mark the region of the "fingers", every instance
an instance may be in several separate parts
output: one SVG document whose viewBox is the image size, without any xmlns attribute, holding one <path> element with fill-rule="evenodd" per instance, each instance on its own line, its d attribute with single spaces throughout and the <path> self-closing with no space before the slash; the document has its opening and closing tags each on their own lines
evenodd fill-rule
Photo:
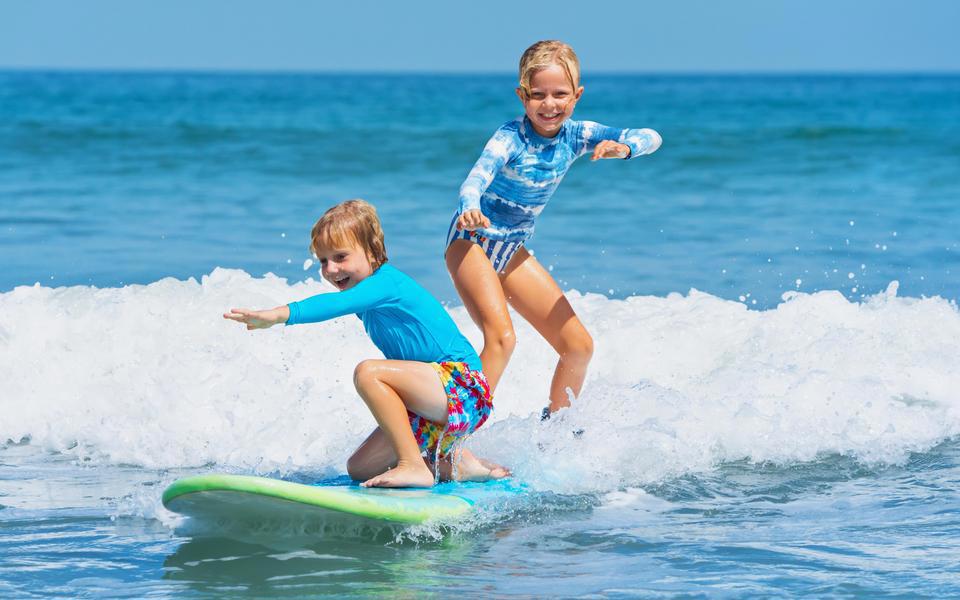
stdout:
<svg viewBox="0 0 960 600">
<path fill-rule="evenodd" d="M 595 146 L 594 150 L 591 156 L 591 161 L 595 161 L 601 158 L 603 146 L 604 146 L 605 142 L 601 142 Z"/>
<path fill-rule="evenodd" d="M 255 328 L 251 322 L 258 317 L 257 311 L 253 311 L 246 309 L 238 309 L 234 308 L 228 313 L 223 314 L 224 319 L 233 320 L 247 325 L 247 329 L 251 329 Z"/>
<path fill-rule="evenodd" d="M 229 313 L 224 313 L 223 318 L 240 322 L 243 322 L 244 319 L 247 312 L 249 312 L 244 309 L 240 309 L 232 308 Z"/>
<path fill-rule="evenodd" d="M 597 144 L 591 157 L 591 161 L 607 158 L 618 158 L 622 159 L 627 157 L 629 150 L 625 145 L 609 140 L 604 140 Z"/>
<path fill-rule="evenodd" d="M 608 157 L 613 143 L 609 140 L 601 141 L 595 148 L 591 160 L 595 161 L 596 160 Z"/>
<path fill-rule="evenodd" d="M 490 226 L 490 220 L 479 211 L 481 210 L 471 209 L 460 215 L 457 222 L 457 230 L 473 230 L 482 228 L 486 228 Z"/>
</svg>

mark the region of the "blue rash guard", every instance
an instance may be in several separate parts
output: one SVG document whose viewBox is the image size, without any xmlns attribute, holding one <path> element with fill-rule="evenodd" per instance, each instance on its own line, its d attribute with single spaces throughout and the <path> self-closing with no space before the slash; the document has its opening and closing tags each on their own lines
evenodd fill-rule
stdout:
<svg viewBox="0 0 960 600">
<path fill-rule="evenodd" d="M 290 312 L 286 325 L 318 322 L 353 313 L 360 318 L 368 335 L 387 359 L 408 360 L 430 363 L 450 361 L 467 363 L 471 370 L 481 370 L 480 359 L 467 339 L 461 334 L 453 320 L 439 302 L 411 278 L 389 264 L 384 264 L 373 273 L 349 289 L 335 293 L 323 293 L 288 305 Z"/>
<path fill-rule="evenodd" d="M 541 212 L 573 162 L 578 158 L 592 151 L 603 140 L 613 140 L 630 147 L 630 158 L 652 153 L 661 145 L 660 134 L 651 129 L 621 129 L 609 127 L 590 121 L 565 121 L 556 136 L 548 139 L 537 134 L 528 118 L 524 116 L 501 126 L 490 139 L 460 189 L 460 214 L 468 210 L 479 209 L 491 222 L 491 227 L 476 231 L 482 235 L 493 240 L 509 242 L 523 242 L 533 234 L 535 217 Z"/>
</svg>

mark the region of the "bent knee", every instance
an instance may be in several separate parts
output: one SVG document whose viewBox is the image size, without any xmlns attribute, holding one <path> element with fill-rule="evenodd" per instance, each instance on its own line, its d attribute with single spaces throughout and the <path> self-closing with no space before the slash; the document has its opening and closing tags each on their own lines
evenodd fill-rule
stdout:
<svg viewBox="0 0 960 600">
<path fill-rule="evenodd" d="M 564 337 L 560 353 L 564 359 L 586 362 L 591 359 L 594 352 L 594 344 L 592 336 L 584 329 L 578 332 Z"/>
<path fill-rule="evenodd" d="M 364 481 L 376 475 L 362 459 L 358 458 L 356 454 L 347 459 L 347 472 L 350 478 L 356 481 Z"/>
<path fill-rule="evenodd" d="M 359 386 L 363 383 L 372 381 L 376 378 L 379 368 L 379 361 L 375 359 L 368 359 L 362 361 L 355 367 L 353 377 L 355 386 Z"/>
<path fill-rule="evenodd" d="M 485 347 L 496 347 L 506 354 L 511 354 L 516 346 L 516 338 L 514 330 L 510 325 L 505 327 L 500 327 L 485 329 L 484 334 L 484 341 Z"/>
</svg>

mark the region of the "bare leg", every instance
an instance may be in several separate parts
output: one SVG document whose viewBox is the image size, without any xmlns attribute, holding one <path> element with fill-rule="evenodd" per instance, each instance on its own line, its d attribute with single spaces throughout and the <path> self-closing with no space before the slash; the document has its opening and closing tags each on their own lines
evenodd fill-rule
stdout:
<svg viewBox="0 0 960 600">
<path fill-rule="evenodd" d="M 550 388 L 550 412 L 570 405 L 566 389 L 571 390 L 575 397 L 579 395 L 593 351 L 593 341 L 553 278 L 525 248 L 521 247 L 513 257 L 501 278 L 503 290 L 510 305 L 532 325 L 560 355 Z"/>
<path fill-rule="evenodd" d="M 396 456 L 396 466 L 383 473 L 367 479 L 362 485 L 368 487 L 431 487 L 434 482 L 434 475 L 421 458 L 420 449 L 411 429 L 407 414 L 408 410 L 437 423 L 445 424 L 447 420 L 447 401 L 445 393 L 435 370 L 429 364 L 415 361 L 380 360 L 368 360 L 359 364 L 355 371 L 354 379 L 357 390 L 368 406 L 378 423 L 381 432 Z M 385 459 L 385 453 L 379 445 L 374 432 L 363 445 L 372 445 L 367 454 Z M 360 465 L 351 456 L 356 468 Z"/>
<path fill-rule="evenodd" d="M 497 386 L 515 347 L 515 335 L 501 283 L 488 258 L 478 244 L 465 240 L 454 240 L 447 250 L 446 263 L 454 284 L 468 312 L 483 334 L 484 346 L 480 356 L 484 372 L 492 394 Z"/>
<path fill-rule="evenodd" d="M 396 454 L 383 430 L 377 427 L 366 439 L 349 458 L 347 462 L 347 471 L 352 480 L 365 481 L 383 473 L 396 466 L 398 461 Z"/>
</svg>

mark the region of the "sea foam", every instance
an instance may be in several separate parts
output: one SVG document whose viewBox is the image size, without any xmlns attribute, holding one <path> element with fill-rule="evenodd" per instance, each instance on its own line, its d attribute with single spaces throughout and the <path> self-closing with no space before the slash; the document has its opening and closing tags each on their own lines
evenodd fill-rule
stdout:
<svg viewBox="0 0 960 600">
<path fill-rule="evenodd" d="M 731 460 L 791 462 L 812 460 L 826 454 L 844 454 L 869 463 L 895 463 L 960 433 L 960 314 L 956 305 L 940 298 L 900 298 L 893 282 L 885 292 L 856 304 L 837 292 L 789 293 L 775 309 L 760 311 L 698 291 L 664 297 L 637 296 L 621 300 L 570 291 L 566 295 L 594 336 L 596 350 L 584 391 L 574 407 L 541 424 L 538 415 L 545 404 L 557 354 L 517 315 L 518 346 L 497 394 L 495 416 L 469 443 L 476 452 L 509 465 L 534 488 L 563 492 L 605 491 L 706 469 Z M 152 468 L 202 467 L 258 473 L 308 472 L 333 475 L 344 472 L 345 459 L 376 425 L 352 387 L 352 370 L 359 361 L 380 356 L 353 315 L 319 324 L 250 332 L 220 315 L 232 307 L 266 308 L 318 293 L 337 293 L 327 283 L 310 280 L 291 284 L 271 274 L 258 279 L 238 270 L 217 269 L 200 281 L 164 279 L 143 287 L 19 287 L 0 296 L 0 440 L 24 441 L 95 464 L 132 464 Z M 478 349 L 481 336 L 461 306 L 450 313 Z"/>
</svg>

